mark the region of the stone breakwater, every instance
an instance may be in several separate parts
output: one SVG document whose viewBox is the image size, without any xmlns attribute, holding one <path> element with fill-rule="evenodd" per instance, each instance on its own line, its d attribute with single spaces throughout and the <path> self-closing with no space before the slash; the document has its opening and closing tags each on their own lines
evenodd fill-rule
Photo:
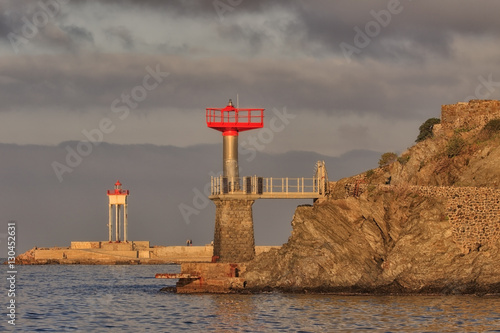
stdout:
<svg viewBox="0 0 500 333">
<path fill-rule="evenodd" d="M 374 185 L 360 184 L 358 186 L 357 195 L 376 188 L 380 190 L 400 192 L 408 191 L 420 195 L 433 198 L 440 198 L 445 199 L 446 211 L 446 217 L 453 227 L 453 237 L 456 243 L 461 246 L 463 252 L 477 251 L 481 247 L 495 244 L 500 238 L 500 190 L 486 187 L 461 187 L 439 186 L 412 186 L 390 185 Z M 350 184 L 346 188 L 346 192 L 347 196 L 354 196 L 356 185 Z"/>
<path fill-rule="evenodd" d="M 34 248 L 16 257 L 16 264 L 36 265 L 51 264 L 89 264 L 93 265 L 140 264 L 178 264 L 186 262 L 211 262 L 213 254 L 213 245 L 197 246 L 150 246 L 149 241 L 133 241 L 125 243 L 114 243 L 95 241 L 86 242 L 78 241 L 73 241 L 69 247 Z M 258 254 L 268 251 L 273 248 L 280 248 L 273 246 L 257 246 L 254 251 Z"/>
</svg>

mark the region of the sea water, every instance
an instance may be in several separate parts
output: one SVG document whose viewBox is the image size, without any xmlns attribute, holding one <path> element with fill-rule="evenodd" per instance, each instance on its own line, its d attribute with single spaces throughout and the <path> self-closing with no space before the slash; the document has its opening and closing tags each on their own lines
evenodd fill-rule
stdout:
<svg viewBox="0 0 500 333">
<path fill-rule="evenodd" d="M 0 331 L 37 332 L 177 332 L 181 331 L 198 332 L 327 332 L 373 331 L 388 332 L 500 332 L 500 297 L 490 296 L 456 295 L 448 296 L 350 296 L 307 294 L 288 294 L 278 293 L 217 295 L 213 294 L 178 294 L 160 291 L 162 287 L 175 285 L 176 280 L 154 279 L 156 273 L 178 273 L 181 267 L 174 265 L 99 266 L 76 265 L 72 266 L 47 265 L 43 266 L 17 266 L 15 326 L 9 325 L 7 314 L 7 283 L 2 294 L 3 317 L 0 322 Z M 7 266 L 1 266 L 3 276 L 2 280 L 6 281 Z"/>
</svg>

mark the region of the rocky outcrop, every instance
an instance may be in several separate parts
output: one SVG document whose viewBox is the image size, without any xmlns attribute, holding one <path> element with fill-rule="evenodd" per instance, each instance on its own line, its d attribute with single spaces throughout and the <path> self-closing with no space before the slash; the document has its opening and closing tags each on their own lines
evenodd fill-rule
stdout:
<svg viewBox="0 0 500 333">
<path fill-rule="evenodd" d="M 379 182 L 391 177 L 391 184 L 433 185 L 438 186 L 467 186 L 500 188 L 500 136 L 496 133 L 485 133 L 484 129 L 486 124 L 491 120 L 500 119 L 500 101 L 484 101 L 474 100 L 467 103 L 460 103 L 452 105 L 444 105 L 442 109 L 441 124 L 435 125 L 433 131 L 434 137 L 423 141 L 416 144 L 401 154 L 399 161 L 383 168 L 377 173 L 380 177 L 374 177 L 373 182 Z M 462 141 L 463 145 L 453 158 L 448 156 L 447 149 L 454 138 Z"/>
<path fill-rule="evenodd" d="M 441 124 L 433 126 L 433 137 L 418 143 L 401 154 L 397 161 L 359 175 L 340 180 L 333 184 L 328 199 L 313 206 L 297 207 L 292 223 L 293 230 L 288 242 L 281 249 L 260 255 L 247 265 L 245 276 L 248 287 L 260 290 L 269 288 L 292 291 L 308 290 L 315 291 L 387 293 L 500 293 L 500 225 L 500 130 L 496 127 L 487 129 L 486 123 L 500 118 L 500 101 L 475 101 L 442 106 Z"/>
<path fill-rule="evenodd" d="M 312 206 L 302 206 L 297 208 L 292 222 L 293 232 L 288 242 L 281 249 L 262 254 L 248 265 L 244 276 L 250 289 L 264 290 L 269 288 L 290 291 L 302 291 L 394 293 L 500 293 L 500 269 L 496 267 L 500 257 L 499 242 L 465 253 L 454 236 L 455 228 L 446 215 L 445 199 L 435 198 L 419 194 L 402 187 L 393 186 L 382 189 L 375 188 L 362 194 L 359 198 L 334 199 Z"/>
<path fill-rule="evenodd" d="M 439 132 L 434 139 L 421 142 L 410 148 L 401 155 L 408 159 L 404 163 L 396 162 L 386 167 L 376 170 L 375 174 L 379 176 L 368 180 L 372 183 L 383 183 L 391 176 L 391 184 L 402 184 L 444 186 L 467 186 L 500 188 L 500 137 L 494 137 L 487 140 L 481 140 L 480 132 L 478 128 L 474 131 L 458 133 L 454 135 L 464 140 L 464 146 L 460 154 L 452 158 L 446 157 L 446 148 L 451 137 L 447 137 L 444 133 Z"/>
<path fill-rule="evenodd" d="M 15 264 L 18 265 L 27 265 L 34 264 L 35 262 L 35 252 L 37 248 L 35 247 L 19 255 L 15 258 Z"/>
</svg>

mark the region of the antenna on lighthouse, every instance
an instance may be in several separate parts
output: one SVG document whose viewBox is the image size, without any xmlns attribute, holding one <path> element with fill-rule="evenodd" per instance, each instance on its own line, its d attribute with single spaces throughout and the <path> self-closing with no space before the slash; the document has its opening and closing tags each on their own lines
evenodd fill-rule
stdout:
<svg viewBox="0 0 500 333">
<path fill-rule="evenodd" d="M 239 96 L 237 93 L 237 103 L 235 104 L 237 104 L 236 108 L 239 108 Z"/>
</svg>

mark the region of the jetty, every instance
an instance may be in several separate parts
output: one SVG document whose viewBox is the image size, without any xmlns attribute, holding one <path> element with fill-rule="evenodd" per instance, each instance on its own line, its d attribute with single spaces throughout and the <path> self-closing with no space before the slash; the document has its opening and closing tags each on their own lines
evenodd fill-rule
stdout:
<svg viewBox="0 0 500 333">
<path fill-rule="evenodd" d="M 213 254 L 213 246 L 209 244 L 201 246 L 150 246 L 150 241 L 131 241 L 118 243 L 105 241 L 73 241 L 69 247 L 34 248 L 17 257 L 16 264 L 40 265 L 49 264 L 84 264 L 91 265 L 160 264 L 203 263 L 207 263 L 211 262 Z M 256 246 L 256 253 L 266 252 L 273 248 L 278 248 L 281 246 Z"/>
</svg>

